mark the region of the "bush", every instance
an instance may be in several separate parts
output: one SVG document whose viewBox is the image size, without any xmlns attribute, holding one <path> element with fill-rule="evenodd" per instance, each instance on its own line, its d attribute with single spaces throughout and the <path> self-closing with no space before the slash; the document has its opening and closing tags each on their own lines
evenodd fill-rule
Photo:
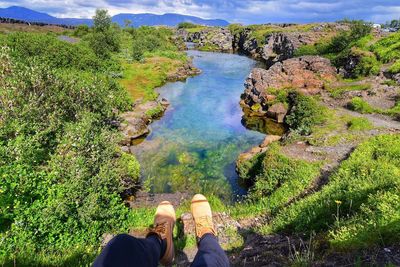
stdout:
<svg viewBox="0 0 400 267">
<path fill-rule="evenodd" d="M 185 29 L 196 28 L 200 26 L 198 25 L 193 23 L 187 22 L 181 22 L 183 23 L 179 23 L 177 27 L 179 29 Z"/>
<path fill-rule="evenodd" d="M 87 35 L 86 38 L 90 46 L 99 58 L 106 59 L 111 58 L 111 52 L 118 52 L 120 49 L 120 44 L 121 40 L 120 35 L 120 28 L 116 25 L 112 25 L 111 17 L 106 10 L 102 9 L 97 9 L 94 17 L 93 18 L 93 32 Z"/>
<path fill-rule="evenodd" d="M 0 263 L 7 265 L 14 260 L 25 265 L 69 265 L 58 261 L 61 254 L 81 253 L 96 252 L 100 238 L 105 232 L 125 230 L 129 211 L 123 203 L 120 194 L 137 180 L 139 175 L 139 166 L 133 155 L 121 154 L 118 144 L 120 137 L 117 131 L 107 122 L 117 119 L 117 112 L 127 110 L 131 104 L 126 92 L 113 80 L 102 75 L 88 72 L 55 69 L 39 60 L 27 59 L 23 62 L 17 62 L 8 54 L 8 50 L 4 48 L 0 54 L 0 192 L 0 238 L 1 242 Z"/>
<path fill-rule="evenodd" d="M 324 113 L 323 109 L 312 97 L 303 95 L 299 93 L 295 92 L 291 92 L 288 97 L 289 103 L 290 108 L 288 114 L 285 119 L 285 123 L 288 125 L 290 130 L 299 134 L 303 135 L 307 135 L 311 134 L 312 130 L 312 126 L 322 123 L 324 120 Z"/>
<path fill-rule="evenodd" d="M 177 51 L 177 48 L 172 41 L 172 37 L 173 33 L 170 29 L 164 28 L 157 28 L 146 26 L 142 26 L 134 31 L 132 44 L 133 50 L 132 54 L 134 59 L 138 61 L 144 58 L 144 54 L 147 52 L 151 53 L 158 51 Z"/>
<path fill-rule="evenodd" d="M 399 204 L 400 180 L 399 172 L 400 160 L 400 135 L 381 135 L 373 138 L 363 143 L 353 152 L 349 158 L 341 164 L 339 169 L 330 179 L 328 184 L 320 191 L 295 203 L 280 211 L 273 221 L 270 230 L 275 231 L 286 231 L 306 233 L 329 231 L 329 240 L 334 247 L 346 249 L 353 248 L 363 248 L 368 246 L 385 244 L 386 246 L 400 241 L 399 228 L 400 208 Z"/>
</svg>

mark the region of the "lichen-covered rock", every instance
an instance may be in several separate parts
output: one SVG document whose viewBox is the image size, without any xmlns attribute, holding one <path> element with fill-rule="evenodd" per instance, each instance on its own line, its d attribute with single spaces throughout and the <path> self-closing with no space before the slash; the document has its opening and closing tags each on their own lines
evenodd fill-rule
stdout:
<svg viewBox="0 0 400 267">
<path fill-rule="evenodd" d="M 325 81 L 334 81 L 336 78 L 336 69 L 333 67 L 328 59 L 317 56 L 304 56 L 302 57 L 289 59 L 275 64 L 267 70 L 255 67 L 248 77 L 245 82 L 245 90 L 241 97 L 244 105 L 250 108 L 256 104 L 260 105 L 264 111 L 268 111 L 270 107 L 268 103 L 272 98 L 271 89 L 275 90 L 290 88 L 297 90 L 305 94 L 312 95 L 318 94 L 324 87 Z M 276 110 L 271 110 L 270 115 L 283 122 L 283 117 L 276 118 L 277 114 Z M 280 113 L 283 113 L 283 109 L 281 109 Z"/>
</svg>

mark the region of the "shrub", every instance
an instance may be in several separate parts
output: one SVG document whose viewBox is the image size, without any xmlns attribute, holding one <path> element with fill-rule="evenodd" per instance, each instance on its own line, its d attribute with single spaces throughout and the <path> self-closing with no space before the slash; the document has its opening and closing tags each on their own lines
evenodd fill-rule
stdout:
<svg viewBox="0 0 400 267">
<path fill-rule="evenodd" d="M 285 123 L 288 125 L 290 130 L 298 133 L 302 135 L 307 135 L 311 134 L 312 130 L 312 126 L 322 123 L 324 120 L 324 113 L 323 109 L 312 97 L 303 95 L 296 92 L 292 92 L 288 94 L 289 106 L 290 108 L 288 114 L 285 119 Z"/>
<path fill-rule="evenodd" d="M 166 28 L 157 28 L 146 26 L 142 26 L 134 31 L 133 37 L 132 48 L 132 54 L 134 59 L 138 61 L 144 58 L 144 54 L 147 52 L 164 51 L 177 51 L 177 47 L 173 44 L 172 39 L 173 34 L 171 30 Z"/>
<path fill-rule="evenodd" d="M 139 178 L 139 166 L 133 155 L 121 154 L 118 144 L 120 137 L 116 130 L 108 122 L 116 119 L 118 110 L 123 111 L 129 108 L 130 102 L 125 91 L 111 79 L 99 74 L 59 69 L 54 69 L 40 60 L 28 59 L 18 63 L 8 53 L 7 49 L 3 49 L 0 54 L 0 222 L 0 238 L 1 242 L 0 263 L 7 265 L 14 260 L 25 265 L 69 265 L 58 261 L 60 257 L 54 255 L 79 253 L 83 259 L 82 247 L 86 253 L 94 253 L 99 245 L 99 238 L 106 232 L 126 229 L 129 211 L 123 203 L 120 194 Z"/>
<path fill-rule="evenodd" d="M 193 23 L 187 22 L 181 22 L 183 23 L 179 23 L 177 27 L 179 29 L 185 29 L 196 28 L 200 26 L 198 25 Z"/>
<path fill-rule="evenodd" d="M 3 44 L 11 48 L 10 55 L 17 60 L 25 63 L 33 58 L 37 58 L 37 60 L 53 68 L 73 68 L 81 70 L 102 71 L 111 68 L 112 62 L 99 59 L 93 51 L 86 45 L 84 43 L 74 44 L 69 43 L 59 40 L 54 36 L 45 34 L 25 33 L 11 33 L 6 36 Z"/>
</svg>

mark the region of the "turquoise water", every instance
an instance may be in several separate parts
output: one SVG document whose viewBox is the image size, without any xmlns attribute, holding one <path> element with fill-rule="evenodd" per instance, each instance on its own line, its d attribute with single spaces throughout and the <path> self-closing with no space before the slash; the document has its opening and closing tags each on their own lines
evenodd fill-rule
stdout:
<svg viewBox="0 0 400 267">
<path fill-rule="evenodd" d="M 238 155 L 242 152 L 260 143 L 266 135 L 246 129 L 241 122 L 243 113 L 239 105 L 240 96 L 244 89 L 243 82 L 256 63 L 253 59 L 233 54 L 188 51 L 189 55 L 194 57 L 194 65 L 201 69 L 202 73 L 183 82 L 170 83 L 159 89 L 160 97 L 166 98 L 170 103 L 169 108 L 161 119 L 151 124 L 151 134 L 141 143 L 135 147 L 134 152 L 141 164 L 144 184 L 154 192 L 164 192 L 185 191 L 211 193 L 227 198 L 245 193 L 245 190 L 238 185 L 238 179 L 235 169 L 235 162 Z"/>
</svg>

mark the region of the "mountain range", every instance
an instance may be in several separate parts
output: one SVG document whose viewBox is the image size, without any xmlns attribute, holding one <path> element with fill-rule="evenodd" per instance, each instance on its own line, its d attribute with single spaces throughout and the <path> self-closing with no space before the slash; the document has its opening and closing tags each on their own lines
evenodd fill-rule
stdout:
<svg viewBox="0 0 400 267">
<path fill-rule="evenodd" d="M 145 25 L 152 26 L 158 25 L 175 26 L 182 22 L 190 22 L 196 24 L 212 26 L 227 26 L 229 22 L 219 19 L 203 19 L 198 17 L 178 14 L 168 13 L 161 15 L 148 13 L 132 14 L 124 13 L 122 14 L 118 14 L 112 17 L 112 21 L 119 24 L 120 26 L 124 26 L 125 20 L 131 20 L 133 26 L 137 27 Z M 17 6 L 13 6 L 6 8 L 0 8 L 0 17 L 21 20 L 29 22 L 38 22 L 52 24 L 59 24 L 76 26 L 81 24 L 92 25 L 92 19 L 70 18 L 58 18 L 45 13 L 40 12 L 23 7 Z"/>
</svg>

